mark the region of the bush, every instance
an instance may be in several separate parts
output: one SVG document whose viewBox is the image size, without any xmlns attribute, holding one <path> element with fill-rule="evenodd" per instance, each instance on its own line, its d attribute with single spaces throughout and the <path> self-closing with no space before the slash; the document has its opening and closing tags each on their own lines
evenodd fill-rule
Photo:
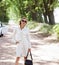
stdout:
<svg viewBox="0 0 59 65">
<path fill-rule="evenodd" d="M 52 34 L 52 25 L 44 24 L 43 24 L 40 30 L 40 31 L 44 32 L 42 33 Z"/>
<path fill-rule="evenodd" d="M 57 25 L 54 25 L 53 30 L 54 33 L 56 33 L 58 40 L 59 38 L 59 24 L 55 24 Z"/>
</svg>

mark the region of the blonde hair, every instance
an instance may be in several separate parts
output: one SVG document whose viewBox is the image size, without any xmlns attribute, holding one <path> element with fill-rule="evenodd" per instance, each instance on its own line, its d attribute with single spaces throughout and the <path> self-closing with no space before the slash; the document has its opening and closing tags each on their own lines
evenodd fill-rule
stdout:
<svg viewBox="0 0 59 65">
<path fill-rule="evenodd" d="M 27 24 L 27 20 L 26 17 L 25 17 L 21 18 L 21 20 L 19 22 L 20 26 L 21 25 L 21 21 L 25 19 L 25 20 Z"/>
</svg>

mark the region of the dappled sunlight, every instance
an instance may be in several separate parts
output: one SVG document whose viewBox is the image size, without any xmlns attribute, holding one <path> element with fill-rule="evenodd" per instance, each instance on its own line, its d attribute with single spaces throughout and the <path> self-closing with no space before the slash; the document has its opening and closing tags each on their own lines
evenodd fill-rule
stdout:
<svg viewBox="0 0 59 65">
<path fill-rule="evenodd" d="M 34 35 L 37 35 L 37 34 L 33 34 L 33 35 L 31 34 L 33 36 L 32 39 L 31 38 L 32 45 L 32 49 L 33 53 L 32 51 L 34 62 L 36 65 L 38 64 L 41 65 L 58 65 L 59 63 L 58 59 L 59 61 L 59 43 L 57 39 L 56 41 L 56 38 L 51 36 L 49 37 L 45 37 L 41 38 L 37 36 L 38 37 L 34 37 Z M 41 62 L 39 61 L 44 60 Z M 37 38 L 38 38 L 38 39 L 37 40 Z M 52 62 L 49 62 L 50 61 Z"/>
<path fill-rule="evenodd" d="M 17 46 L 15 45 L 5 45 L 1 47 L 8 48 L 15 48 Z"/>
<path fill-rule="evenodd" d="M 15 49 L 5 48 L 0 51 L 1 52 L 0 55 L 0 57 L 1 55 L 0 60 L 3 59 L 14 59 L 15 57 Z"/>
<path fill-rule="evenodd" d="M 0 64 L 2 65 L 6 64 L 4 65 L 15 65 L 15 58 L 14 60 L 10 59 L 6 59 L 8 60 L 0 60 Z M 24 63 L 21 59 L 19 63 L 20 65 L 24 65 L 22 64 Z"/>
<path fill-rule="evenodd" d="M 53 44 L 55 43 L 50 44 L 46 44 L 42 45 L 39 44 L 38 46 L 36 45 L 35 44 L 35 43 L 32 44 L 36 46 L 37 47 L 34 49 L 38 51 L 33 51 L 33 55 L 40 56 L 39 58 L 45 60 L 58 60 L 59 58 L 59 44 Z"/>
<path fill-rule="evenodd" d="M 52 37 L 44 37 L 40 34 L 36 33 L 32 34 L 34 33 L 29 34 L 31 35 L 31 39 L 30 40 L 32 45 L 32 49 L 33 59 L 34 65 L 58 65 L 59 63 L 58 59 L 59 61 L 59 42 L 57 42 L 57 41 L 54 37 L 52 40 Z M 11 43 L 11 41 L 10 37 L 7 37 L 11 35 L 12 34 L 8 34 L 10 35 L 0 38 L 1 42 L 0 40 L 0 51 L 1 49 L 0 54 L 0 61 L 1 65 L 3 65 L 4 62 L 6 65 L 13 65 L 15 62 L 16 56 L 16 52 L 15 54 L 16 46 L 18 46 L 14 43 Z M 23 60 L 22 57 L 19 63 L 22 65 L 23 65 Z M 39 35 L 39 36 L 38 37 L 38 35 Z M 42 37 L 41 38 L 41 36 L 42 36 Z M 51 41 L 52 41 L 52 42 L 51 43 Z"/>
<path fill-rule="evenodd" d="M 8 62 L 6 63 L 10 62 L 14 63 L 15 61 L 15 59 L 7 59 L 5 60 L 0 60 L 0 62 Z M 23 64 L 22 58 L 19 63 L 22 63 Z"/>
<path fill-rule="evenodd" d="M 41 61 L 35 63 L 38 63 L 40 65 L 59 65 L 59 62 L 57 61 L 58 62 L 54 61 L 45 61 L 41 60 Z"/>
</svg>

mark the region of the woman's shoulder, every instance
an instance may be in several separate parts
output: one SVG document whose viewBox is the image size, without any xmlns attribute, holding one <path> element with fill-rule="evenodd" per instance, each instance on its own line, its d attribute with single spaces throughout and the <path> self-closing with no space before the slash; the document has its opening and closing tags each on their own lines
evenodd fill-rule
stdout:
<svg viewBox="0 0 59 65">
<path fill-rule="evenodd" d="M 29 28 L 27 27 L 24 28 L 27 30 L 29 30 Z"/>
<path fill-rule="evenodd" d="M 30 31 L 28 27 L 26 27 L 26 31 L 29 32 Z"/>
</svg>

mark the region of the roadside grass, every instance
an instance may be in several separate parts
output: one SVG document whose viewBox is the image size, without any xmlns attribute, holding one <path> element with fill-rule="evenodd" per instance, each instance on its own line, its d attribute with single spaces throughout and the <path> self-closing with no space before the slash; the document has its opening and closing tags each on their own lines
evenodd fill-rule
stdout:
<svg viewBox="0 0 59 65">
<path fill-rule="evenodd" d="M 29 29 L 35 29 L 38 25 L 40 23 L 33 21 L 28 21 L 27 26 Z"/>
<path fill-rule="evenodd" d="M 52 27 L 53 29 L 53 25 L 48 25 L 50 24 L 43 23 L 43 24 L 40 29 L 39 31 L 40 31 L 47 34 L 52 34 L 53 32 Z"/>
</svg>

